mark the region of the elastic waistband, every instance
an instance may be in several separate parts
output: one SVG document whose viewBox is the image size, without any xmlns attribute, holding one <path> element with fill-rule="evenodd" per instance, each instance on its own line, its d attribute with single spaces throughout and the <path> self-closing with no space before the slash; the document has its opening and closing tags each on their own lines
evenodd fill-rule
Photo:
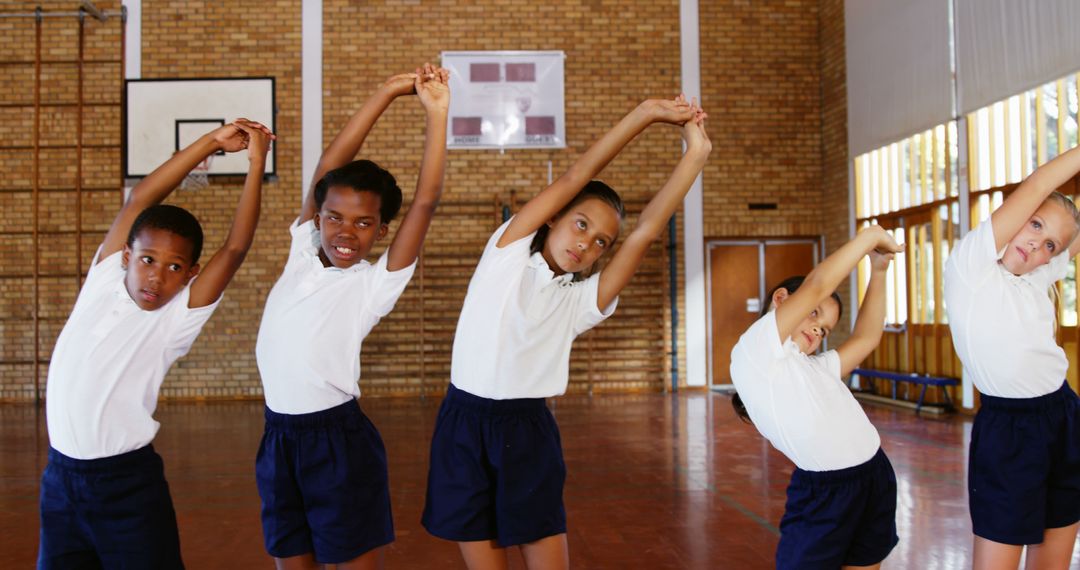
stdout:
<svg viewBox="0 0 1080 570">
<path fill-rule="evenodd" d="M 284 414 L 275 412 L 268 407 L 265 408 L 265 420 L 267 428 L 274 428 L 294 430 L 301 430 L 320 429 L 341 424 L 345 420 L 351 417 L 364 415 L 357 400 L 351 399 L 339 405 L 320 411 L 302 414 Z"/>
<path fill-rule="evenodd" d="M 826 471 L 807 471 L 796 467 L 794 475 L 814 484 L 834 484 L 862 478 L 886 465 L 891 470 L 891 465 L 883 450 L 880 447 L 873 457 L 864 463 L 843 469 Z"/>
<path fill-rule="evenodd" d="M 1035 413 L 1058 407 L 1063 403 L 1078 397 L 1067 382 L 1063 382 L 1062 386 L 1054 392 L 1033 398 L 1006 398 L 980 394 L 981 409 L 999 410 L 1017 413 Z"/>
<path fill-rule="evenodd" d="M 118 455 L 86 460 L 71 458 L 50 447 L 48 453 L 48 461 L 52 464 L 70 470 L 81 472 L 104 472 L 133 467 L 143 464 L 158 462 L 160 458 L 153 448 L 151 443 L 141 448 Z"/>
<path fill-rule="evenodd" d="M 546 400 L 542 398 L 529 398 L 498 400 L 480 397 L 459 389 L 451 383 L 448 388 L 444 402 L 453 406 L 487 414 L 513 414 L 534 413 L 546 410 Z"/>
</svg>

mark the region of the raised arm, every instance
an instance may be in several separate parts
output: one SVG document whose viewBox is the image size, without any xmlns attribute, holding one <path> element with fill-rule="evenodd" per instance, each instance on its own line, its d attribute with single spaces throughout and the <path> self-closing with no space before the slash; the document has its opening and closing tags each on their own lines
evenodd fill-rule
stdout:
<svg viewBox="0 0 1080 570">
<path fill-rule="evenodd" d="M 639 105 L 596 142 L 559 178 L 524 205 L 514 217 L 497 244 L 500 248 L 534 232 L 553 217 L 575 197 L 585 184 L 595 177 L 628 143 L 654 121 L 682 124 L 694 116 L 690 105 L 681 94 L 676 100 L 647 100 Z"/>
<path fill-rule="evenodd" d="M 785 302 L 776 308 L 776 320 L 781 343 L 792 334 L 803 320 L 833 293 L 841 282 L 848 277 L 859 261 L 871 251 L 878 250 L 888 253 L 902 252 L 904 247 L 897 244 L 889 234 L 879 226 L 871 226 L 861 232 L 853 239 L 841 247 L 812 270 L 797 290 L 789 296 Z"/>
<path fill-rule="evenodd" d="M 243 261 L 252 243 L 260 214 L 262 181 L 265 169 L 266 157 L 271 137 L 262 125 L 240 119 L 235 124 L 246 137 L 246 145 L 249 152 L 249 168 L 230 230 L 223 245 L 203 268 L 191 287 L 188 307 L 195 308 L 206 306 L 217 301 Z"/>
<path fill-rule="evenodd" d="M 1002 249 L 1019 231 L 1051 193 L 1080 172 L 1080 146 L 1061 154 L 1037 169 L 1022 182 L 1019 186 L 991 216 L 996 251 Z M 1072 248 L 1080 248 L 1075 242 L 1069 251 L 1075 254 Z"/>
<path fill-rule="evenodd" d="M 126 242 L 129 231 L 137 216 L 148 207 L 161 203 L 180 183 L 191 170 L 210 155 L 219 151 L 233 152 L 244 148 L 246 134 L 234 123 L 230 123 L 212 131 L 177 153 L 138 183 L 131 191 L 109 229 L 102 243 L 99 261 L 121 250 Z"/>
<path fill-rule="evenodd" d="M 385 81 L 351 118 L 323 152 L 303 201 L 299 221 L 303 223 L 313 218 L 316 211 L 314 196 L 315 185 L 329 171 L 345 165 L 354 159 L 376 121 L 397 97 L 415 92 L 414 87 L 415 73 L 407 73 L 393 76 Z"/>
<path fill-rule="evenodd" d="M 841 377 L 847 376 L 854 369 L 872 352 L 878 347 L 882 336 L 886 310 L 886 277 L 889 264 L 894 254 L 870 251 L 871 273 L 863 302 L 859 310 L 855 325 L 851 335 L 838 349 L 841 365 Z"/>
<path fill-rule="evenodd" d="M 1075 257 L 1080 254 L 1080 237 L 1079 233 L 1073 240 L 1071 244 L 1068 249 L 1068 255 L 1071 257 Z"/>
<path fill-rule="evenodd" d="M 427 64 L 415 72 L 414 88 L 426 112 L 426 123 L 425 146 L 416 188 L 412 202 L 389 248 L 387 266 L 388 271 L 395 271 L 408 266 L 416 260 L 442 193 L 446 158 L 446 138 L 448 110 L 450 97 L 448 82 L 449 71 Z"/>
<path fill-rule="evenodd" d="M 697 106 L 695 101 L 692 106 L 696 115 L 684 124 L 682 129 L 686 150 L 669 179 L 661 189 L 649 202 L 640 215 L 637 224 L 614 255 L 612 259 L 600 274 L 597 303 L 600 311 L 609 306 L 633 276 L 650 246 L 661 234 L 703 167 L 712 149 L 704 124 L 707 115 Z"/>
</svg>

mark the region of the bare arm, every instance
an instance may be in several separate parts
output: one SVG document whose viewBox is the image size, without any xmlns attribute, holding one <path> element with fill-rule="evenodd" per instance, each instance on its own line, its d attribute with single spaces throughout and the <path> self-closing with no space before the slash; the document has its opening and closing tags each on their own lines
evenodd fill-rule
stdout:
<svg viewBox="0 0 1080 570">
<path fill-rule="evenodd" d="M 252 243 L 260 214 L 262 181 L 270 138 L 257 124 L 237 121 L 237 125 L 248 137 L 247 147 L 249 151 L 249 168 L 235 214 L 233 223 L 223 246 L 214 254 L 191 286 L 188 307 L 193 308 L 207 306 L 218 299 L 241 265 Z"/>
<path fill-rule="evenodd" d="M 1065 152 L 1037 169 L 1022 182 L 1019 186 L 991 216 L 996 250 L 1000 250 L 1012 239 L 1050 194 L 1080 171 L 1080 146 Z M 1070 253 L 1075 254 L 1074 248 L 1080 248 L 1075 242 L 1070 248 Z"/>
<path fill-rule="evenodd" d="M 368 98 L 327 147 L 321 156 L 309 188 L 303 200 L 299 221 L 303 223 L 313 218 L 316 211 L 314 196 L 315 185 L 329 171 L 345 165 L 354 159 L 377 120 L 396 98 L 413 92 L 415 73 L 395 75 L 380 86 L 372 96 Z"/>
<path fill-rule="evenodd" d="M 561 176 L 527 203 L 514 217 L 496 245 L 501 247 L 514 242 L 534 232 L 553 217 L 575 197 L 584 185 L 592 179 L 635 137 L 652 123 L 660 121 L 681 124 L 693 117 L 690 104 L 681 96 L 673 101 L 649 100 L 639 105 L 596 142 Z"/>
<path fill-rule="evenodd" d="M 597 302 L 600 311 L 609 306 L 627 284 L 636 271 L 650 246 L 660 235 L 704 166 L 712 148 L 704 127 L 704 120 L 708 117 L 694 103 L 695 117 L 684 124 L 683 135 L 687 144 L 686 151 L 667 182 L 650 201 L 639 217 L 637 224 L 600 275 Z"/>
<path fill-rule="evenodd" d="M 138 215 L 148 207 L 161 203 L 180 183 L 191 170 L 210 155 L 221 150 L 232 152 L 242 149 L 246 135 L 234 124 L 227 124 L 201 137 L 195 142 L 174 155 L 141 181 L 133 188 L 109 229 L 102 243 L 99 261 L 121 250 L 125 244 L 131 227 Z"/>
<path fill-rule="evenodd" d="M 791 336 L 801 322 L 819 305 L 829 297 L 843 280 L 848 278 L 851 272 L 862 258 L 875 249 L 893 253 L 903 251 L 904 247 L 897 244 L 889 234 L 879 226 L 872 226 L 860 232 L 854 239 L 844 245 L 813 269 L 796 291 L 789 296 L 785 302 L 776 308 L 776 318 L 780 342 Z"/>
<path fill-rule="evenodd" d="M 846 376 L 877 348 L 882 337 L 886 310 L 886 283 L 887 269 L 894 254 L 871 251 L 869 255 L 871 260 L 871 274 L 864 299 L 859 311 L 852 334 L 838 349 L 841 365 L 841 377 Z"/>
<path fill-rule="evenodd" d="M 415 82 L 415 89 L 426 112 L 426 125 L 425 146 L 416 188 L 413 200 L 389 248 L 387 264 L 387 271 L 395 271 L 411 265 L 419 254 L 426 234 L 442 193 L 447 151 L 446 146 L 447 119 L 450 94 L 448 84 L 449 72 L 426 63 L 424 70 L 418 70 Z"/>
</svg>

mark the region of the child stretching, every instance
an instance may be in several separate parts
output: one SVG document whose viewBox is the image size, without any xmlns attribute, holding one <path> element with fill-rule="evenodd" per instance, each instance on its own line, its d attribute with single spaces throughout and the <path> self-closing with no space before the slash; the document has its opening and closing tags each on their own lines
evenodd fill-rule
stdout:
<svg viewBox="0 0 1080 570">
<path fill-rule="evenodd" d="M 286 266 L 267 299 L 255 349 L 266 400 L 266 425 L 256 464 L 265 546 L 280 568 L 305 568 L 334 562 L 340 568 L 373 568 L 381 566 L 381 547 L 394 541 L 385 450 L 378 432 L 358 406 L 361 344 L 380 319 L 389 313 L 411 278 L 420 249 L 442 191 L 446 149 L 446 126 L 449 100 L 448 73 L 429 64 L 422 69 L 390 78 L 370 97 L 325 150 L 297 220 L 291 225 L 292 243 Z M 377 119 L 397 97 L 416 92 L 426 112 L 426 141 L 414 199 L 387 251 L 373 265 L 365 260 L 375 241 L 384 237 L 402 202 L 402 193 L 392 175 L 369 160 L 352 161 Z"/>
<path fill-rule="evenodd" d="M 50 448 L 41 486 L 39 568 L 182 568 L 176 519 L 161 460 L 151 443 L 160 425 L 153 419 L 160 387 L 171 364 L 187 353 L 251 246 L 259 215 L 262 176 L 271 133 L 261 125 L 241 119 L 207 134 L 171 158 L 134 187 L 98 249 L 69 319 L 57 340 L 49 369 L 46 402 Z M 216 151 L 234 152 L 247 147 L 251 164 L 226 243 L 199 272 L 203 235 L 198 221 L 183 208 L 160 204 L 194 167 Z"/>
<path fill-rule="evenodd" d="M 1065 276 L 1069 260 L 1077 253 L 1078 211 L 1071 201 L 1055 190 L 1080 172 L 1080 149 L 1072 149 L 1044 165 L 1027 178 L 992 215 L 958 243 L 944 270 L 944 297 L 954 344 L 967 375 L 983 395 L 971 435 L 968 482 L 969 503 L 974 530 L 974 568 L 1017 568 L 1024 546 L 1028 545 L 1027 568 L 1068 568 L 1080 518 L 1080 407 L 1077 396 L 1065 381 L 1068 359 L 1055 340 L 1055 308 L 1047 290 Z"/>
<path fill-rule="evenodd" d="M 529 202 L 491 236 L 469 286 L 455 336 L 450 385 L 439 412 L 432 443 L 427 495 L 423 524 L 435 536 L 458 542 L 468 568 L 507 568 L 506 547 L 519 545 L 528 568 L 556 569 L 568 567 L 565 514 L 562 499 L 565 471 L 558 429 L 543 399 L 565 393 L 572 340 L 613 313 L 618 295 L 635 272 L 651 243 L 657 239 L 704 165 L 712 148 L 704 128 L 705 113 L 681 97 L 673 101 L 645 101 L 600 139 L 568 171 Z M 585 277 L 599 257 L 614 246 L 624 209 L 618 195 L 602 182 L 591 180 L 636 135 L 656 121 L 681 124 L 687 149 L 668 181 L 645 207 L 636 226 L 602 272 Z"/>
<path fill-rule="evenodd" d="M 763 316 L 742 335 L 731 354 L 731 375 L 738 394 L 732 402 L 742 419 L 749 419 L 771 443 L 794 463 L 775 561 L 778 569 L 835 569 L 843 567 L 878 567 L 897 543 L 895 516 L 897 491 L 894 472 L 880 445 L 879 435 L 842 379 L 879 345 L 885 317 L 885 274 L 894 253 L 902 250 L 881 227 L 868 228 L 823 261 L 808 276 L 789 278 L 772 290 Z M 835 350 L 814 354 L 840 318 L 842 306 L 835 289 L 868 253 L 872 268 L 865 298 L 850 338 Z"/>
</svg>

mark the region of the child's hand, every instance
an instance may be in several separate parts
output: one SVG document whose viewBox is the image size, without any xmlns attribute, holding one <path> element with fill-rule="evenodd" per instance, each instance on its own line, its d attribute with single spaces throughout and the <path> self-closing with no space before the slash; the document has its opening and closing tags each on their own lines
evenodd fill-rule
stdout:
<svg viewBox="0 0 1080 570">
<path fill-rule="evenodd" d="M 417 68 L 414 74 L 414 88 L 424 108 L 429 111 L 447 111 L 449 106 L 450 94 L 448 83 L 449 79 L 449 71 L 426 62 L 423 68 Z"/>
<path fill-rule="evenodd" d="M 233 123 L 238 128 L 242 130 L 247 137 L 247 141 L 246 146 L 249 152 L 249 160 L 264 159 L 269 149 L 271 139 L 276 137 L 264 126 L 259 123 L 243 119 L 239 119 Z"/>
<path fill-rule="evenodd" d="M 256 122 L 241 118 L 235 122 L 224 125 L 208 134 L 225 152 L 236 152 L 248 148 L 249 134 L 238 125 L 242 124 L 253 130 L 257 130 L 263 133 L 271 139 L 276 138 L 268 128 Z"/>
<path fill-rule="evenodd" d="M 695 116 L 694 110 L 690 102 L 686 100 L 685 95 L 681 94 L 673 100 L 648 100 L 642 104 L 647 112 L 651 122 L 661 122 L 679 125 L 682 125 Z"/>
<path fill-rule="evenodd" d="M 877 225 L 873 225 L 862 231 L 872 233 L 875 239 L 875 242 L 873 250 L 880 253 L 897 253 L 905 251 L 905 246 L 897 243 L 889 232 Z"/>
<path fill-rule="evenodd" d="M 697 103 L 696 99 L 692 101 L 691 106 L 694 116 L 683 124 L 682 134 L 687 146 L 687 152 L 693 152 L 707 155 L 711 152 L 712 148 L 711 142 L 705 129 L 705 121 L 708 116 Z"/>
<path fill-rule="evenodd" d="M 883 272 L 887 270 L 890 263 L 893 259 L 894 255 L 893 253 L 879 250 L 874 250 L 869 253 L 869 255 L 872 271 L 877 272 Z"/>
<path fill-rule="evenodd" d="M 380 88 L 394 97 L 408 95 L 417 93 L 414 86 L 417 73 L 403 73 L 391 77 L 386 80 Z"/>
</svg>

